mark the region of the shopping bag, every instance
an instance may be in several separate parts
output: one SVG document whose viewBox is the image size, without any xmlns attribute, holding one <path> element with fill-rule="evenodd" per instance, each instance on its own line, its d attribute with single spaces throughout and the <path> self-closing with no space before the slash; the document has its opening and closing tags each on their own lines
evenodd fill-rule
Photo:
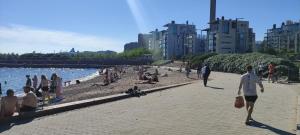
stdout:
<svg viewBox="0 0 300 135">
<path fill-rule="evenodd" d="M 237 108 L 241 108 L 244 107 L 245 103 L 244 105 L 244 101 L 243 96 L 237 96 L 235 100 L 234 106 Z"/>
</svg>

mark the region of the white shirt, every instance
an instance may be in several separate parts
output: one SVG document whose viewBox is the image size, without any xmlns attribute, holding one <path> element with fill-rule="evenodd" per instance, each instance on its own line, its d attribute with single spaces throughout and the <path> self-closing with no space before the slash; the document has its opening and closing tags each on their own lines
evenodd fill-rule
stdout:
<svg viewBox="0 0 300 135">
<path fill-rule="evenodd" d="M 241 76 L 241 83 L 243 87 L 243 91 L 245 96 L 256 96 L 257 94 L 256 87 L 256 83 L 261 84 L 261 82 L 259 78 L 252 72 L 248 73 L 250 72 L 245 73 L 245 74 Z"/>
</svg>

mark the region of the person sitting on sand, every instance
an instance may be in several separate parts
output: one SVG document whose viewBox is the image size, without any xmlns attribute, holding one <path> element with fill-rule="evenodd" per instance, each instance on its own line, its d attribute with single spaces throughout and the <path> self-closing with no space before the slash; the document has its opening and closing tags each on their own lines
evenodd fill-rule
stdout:
<svg viewBox="0 0 300 135">
<path fill-rule="evenodd" d="M 14 113 L 15 112 L 19 109 L 17 97 L 15 96 L 14 95 L 14 91 L 12 89 L 8 89 L 10 90 L 7 90 L 6 94 L 8 95 L 4 97 L 3 97 L 1 101 L 1 116 L 8 117 L 12 116 Z"/>
<path fill-rule="evenodd" d="M 35 111 L 37 107 L 37 104 L 38 100 L 36 95 L 31 91 L 31 87 L 26 86 L 24 87 L 23 88 L 25 95 L 23 98 L 23 100 L 22 104 L 20 108 L 20 112 L 24 112 Z"/>
</svg>

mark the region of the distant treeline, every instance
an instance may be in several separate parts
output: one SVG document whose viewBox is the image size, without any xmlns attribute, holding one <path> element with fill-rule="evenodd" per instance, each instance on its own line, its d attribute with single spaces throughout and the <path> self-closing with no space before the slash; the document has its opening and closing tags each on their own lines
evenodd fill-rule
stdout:
<svg viewBox="0 0 300 135">
<path fill-rule="evenodd" d="M 140 58 L 144 56 L 146 55 L 144 54 L 151 54 L 151 52 L 149 50 L 141 48 L 139 48 L 137 49 L 120 53 L 110 53 L 104 54 L 106 53 L 90 52 L 76 52 L 72 53 L 68 52 L 60 53 L 49 53 L 45 54 L 41 53 L 28 53 L 19 55 L 19 54 L 10 53 L 6 54 L 1 54 L 0 52 L 0 60 L 60 60 L 58 61 L 65 60 L 73 61 L 90 60 L 107 59 L 111 58 L 116 59 L 114 58 L 131 59 Z"/>
<path fill-rule="evenodd" d="M 95 68 L 103 66 L 112 65 L 132 65 L 149 64 L 152 62 L 151 53 L 151 52 L 145 49 L 140 48 L 130 51 L 119 53 L 111 53 L 107 54 L 95 52 L 86 52 L 64 53 L 51 53 L 47 54 L 37 53 L 28 53 L 19 55 L 17 54 L 0 54 L 0 67 L 57 67 L 80 68 Z"/>
</svg>

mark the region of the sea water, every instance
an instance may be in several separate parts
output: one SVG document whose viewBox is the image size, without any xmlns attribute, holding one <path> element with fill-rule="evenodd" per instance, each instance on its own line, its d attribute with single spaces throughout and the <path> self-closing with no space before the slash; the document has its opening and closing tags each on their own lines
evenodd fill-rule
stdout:
<svg viewBox="0 0 300 135">
<path fill-rule="evenodd" d="M 34 75 L 37 75 L 39 81 L 38 84 L 39 85 L 41 78 L 40 80 L 41 75 L 46 75 L 47 79 L 50 79 L 51 75 L 55 73 L 63 79 L 63 82 L 68 81 L 70 81 L 86 77 L 96 73 L 98 69 L 81 69 L 61 68 L 0 68 L 0 82 L 2 86 L 2 96 L 5 95 L 7 89 L 12 89 L 15 91 L 16 95 L 21 95 L 23 92 L 22 87 L 25 86 L 26 82 L 26 75 L 30 75 L 30 78 L 33 78 Z"/>
</svg>

